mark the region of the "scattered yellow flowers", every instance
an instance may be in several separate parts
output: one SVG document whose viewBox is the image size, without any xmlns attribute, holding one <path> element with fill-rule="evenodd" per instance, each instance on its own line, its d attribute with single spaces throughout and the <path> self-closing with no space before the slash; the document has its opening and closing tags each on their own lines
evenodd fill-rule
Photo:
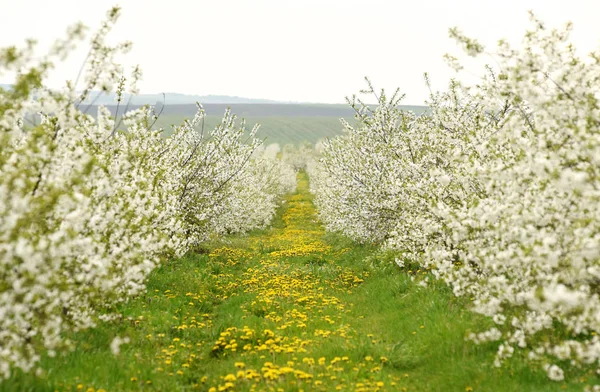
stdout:
<svg viewBox="0 0 600 392">
<path fill-rule="evenodd" d="M 196 378 L 192 388 L 216 392 L 238 390 L 260 391 L 265 390 L 279 391 L 296 390 L 381 391 L 391 384 L 382 379 L 389 359 L 376 349 L 356 357 L 351 354 L 357 339 L 363 338 L 341 315 L 352 313 L 352 305 L 344 301 L 342 297 L 369 278 L 368 271 L 355 272 L 341 266 L 327 265 L 330 274 L 325 277 L 304 264 L 288 258 L 308 257 L 322 264 L 325 257 L 333 253 L 332 247 L 324 241 L 324 231 L 317 221 L 314 208 L 307 196 L 307 184 L 300 181 L 301 192 L 289 198 L 283 218 L 285 228 L 274 229 L 268 237 L 249 238 L 250 249 L 240 249 L 231 244 L 212 249 L 208 256 L 214 271 L 209 277 L 210 291 L 200 287 L 178 291 L 178 287 L 157 291 L 155 297 L 168 302 L 179 300 L 180 306 L 173 316 L 172 330 L 145 332 L 146 344 L 157 345 L 156 370 L 161 377 L 173 376 L 175 381 L 185 375 Z M 232 324 L 225 325 L 216 331 L 211 314 L 206 312 L 203 304 L 219 303 L 236 299 L 241 295 L 248 296 L 248 300 L 240 301 L 236 308 L 243 315 Z M 320 344 L 340 344 L 340 352 L 336 355 L 317 355 Z M 197 373 L 206 366 L 193 366 L 214 359 L 223 362 L 222 371 L 216 371 L 208 365 L 205 374 Z M 369 344 L 376 344 L 375 334 L 367 334 Z M 129 380 L 138 383 L 138 376 Z M 153 388 L 160 388 L 156 379 Z M 151 380 L 139 382 L 150 385 Z"/>
</svg>

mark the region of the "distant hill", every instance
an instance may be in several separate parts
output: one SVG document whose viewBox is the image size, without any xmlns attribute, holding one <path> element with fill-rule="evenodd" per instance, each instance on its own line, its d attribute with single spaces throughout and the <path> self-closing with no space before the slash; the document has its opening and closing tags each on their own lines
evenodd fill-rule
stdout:
<svg viewBox="0 0 600 392">
<path fill-rule="evenodd" d="M 165 130 L 166 136 L 172 132 L 172 125 L 181 123 L 184 119 L 193 117 L 197 109 L 195 101 L 201 102 L 206 113 L 205 128 L 211 129 L 221 122 L 223 114 L 228 108 L 239 118 L 246 118 L 248 129 L 257 123 L 262 125 L 256 136 L 267 143 L 292 144 L 298 145 L 304 142 L 314 143 L 322 139 L 334 137 L 343 133 L 343 126 L 338 119 L 343 118 L 354 124 L 354 110 L 347 104 L 295 103 L 285 103 L 275 101 L 228 96 L 210 95 L 205 96 L 170 93 L 165 95 L 164 104 L 162 94 L 143 94 L 132 98 L 130 104 L 126 105 L 128 98 L 119 107 L 119 117 L 127 110 L 133 110 L 147 104 L 154 105 L 157 112 L 163 111 L 154 126 Z M 95 116 L 100 105 L 105 106 L 114 116 L 118 109 L 113 95 L 91 93 L 92 98 L 80 105 L 80 110 Z M 426 111 L 428 107 L 403 105 L 400 109 L 412 111 L 419 115 Z M 10 85 L 0 84 L 1 88 L 10 88 Z"/>
<path fill-rule="evenodd" d="M 293 116 L 297 115 L 304 116 L 323 115 L 328 116 L 333 115 L 342 117 L 354 113 L 347 103 L 332 104 L 299 102 L 287 102 L 265 99 L 260 99 L 223 95 L 192 95 L 177 93 L 141 94 L 134 96 L 126 94 L 120 107 L 129 103 L 129 108 L 134 109 L 144 105 L 166 106 L 165 114 L 171 113 L 178 114 L 193 115 L 196 110 L 196 102 L 200 102 L 205 108 L 208 114 L 222 114 L 227 107 L 231 106 L 233 112 L 240 116 L 267 116 L 276 115 Z M 91 105 L 90 109 L 94 109 L 93 106 L 101 105 L 116 108 L 116 93 L 102 93 L 98 91 L 92 91 L 82 105 Z M 402 109 L 414 111 L 417 115 L 425 111 L 426 106 L 406 105 L 401 105 Z M 10 89 L 13 85 L 7 84 L 0 84 L 0 88 Z"/>
<path fill-rule="evenodd" d="M 208 103 L 203 106 L 207 114 L 205 127 L 212 130 L 221 120 L 223 114 L 228 107 L 240 118 L 246 118 L 248 129 L 257 123 L 262 125 L 256 136 L 260 139 L 265 139 L 265 143 L 293 144 L 298 145 L 304 142 L 314 143 L 322 139 L 334 137 L 343 133 L 343 127 L 339 120 L 344 117 L 350 124 L 355 123 L 353 109 L 347 105 L 329 104 L 285 104 L 281 103 L 261 104 L 257 103 L 231 104 L 212 104 Z M 172 132 L 172 125 L 181 124 L 184 118 L 189 118 L 196 113 L 196 105 L 165 105 L 161 115 L 155 124 L 156 128 L 164 128 L 166 136 Z M 401 106 L 402 109 L 413 111 L 417 114 L 422 114 L 427 108 L 423 106 Z M 97 113 L 97 106 L 91 106 L 86 109 L 88 113 L 93 114 Z M 107 106 L 114 116 L 116 112 L 116 105 Z M 123 111 L 124 107 L 120 107 L 119 114 Z M 136 105 L 128 109 L 136 109 Z"/>
<path fill-rule="evenodd" d="M 263 103 L 207 103 L 202 105 L 207 115 L 221 116 L 225 111 L 228 108 L 239 117 L 324 117 L 345 118 L 353 118 L 355 111 L 347 105 L 331 104 L 296 104 L 274 103 L 265 104 Z M 167 116 L 171 116 L 176 115 L 184 117 L 192 117 L 196 112 L 196 104 L 176 104 L 170 105 L 168 104 L 163 107 L 162 115 Z M 410 110 L 418 114 L 425 112 L 427 108 L 424 106 L 400 106 L 401 109 Z M 114 102 L 109 105 L 104 105 L 115 115 L 117 107 Z M 92 105 L 86 111 L 93 114 L 97 112 L 97 105 Z M 133 110 L 141 107 L 138 105 L 130 105 L 127 110 Z M 124 109 L 122 104 L 119 109 L 120 114 Z"/>
<path fill-rule="evenodd" d="M 203 107 L 207 115 L 213 115 L 222 116 L 226 109 L 230 108 L 233 113 L 240 117 L 291 116 L 317 116 L 352 117 L 354 112 L 350 107 L 345 107 L 322 105 L 317 106 L 300 104 L 266 103 L 203 103 Z M 197 108 L 195 104 L 167 104 L 156 109 L 158 111 L 162 108 L 162 115 L 168 116 L 177 115 L 191 117 L 196 113 Z M 103 105 L 115 115 L 117 107 L 113 101 L 110 105 Z M 97 113 L 97 105 L 95 104 L 89 108 L 88 113 Z M 128 110 L 134 110 L 141 106 L 133 104 L 129 106 Z M 121 105 L 119 111 L 122 112 L 125 105 Z"/>
<path fill-rule="evenodd" d="M 197 102 L 204 104 L 221 104 L 258 103 L 263 104 L 278 103 L 277 101 L 264 99 L 257 99 L 234 96 L 218 95 L 191 95 L 175 93 L 159 94 L 142 94 L 135 96 L 125 95 L 123 102 L 129 102 L 133 105 L 145 105 L 147 104 L 154 105 L 159 102 L 168 105 L 194 104 Z M 94 91 L 89 94 L 88 98 L 83 104 L 88 104 L 92 103 L 100 105 L 115 105 L 116 101 L 116 95 L 112 93 L 107 94 Z"/>
<path fill-rule="evenodd" d="M 159 102 L 168 105 L 194 104 L 197 102 L 211 104 L 228 104 L 251 103 L 269 104 L 272 103 L 282 103 L 274 100 L 248 98 L 235 96 L 219 95 L 191 95 L 176 93 L 160 93 L 155 94 L 142 94 L 134 96 L 125 95 L 123 100 L 126 104 L 129 101 L 131 105 L 136 105 L 140 106 L 148 104 L 154 105 Z M 106 105 L 116 105 L 116 94 L 111 92 L 107 94 L 99 91 L 92 91 L 83 104 Z M 13 86 L 9 84 L 0 84 L 0 88 L 9 89 Z"/>
</svg>

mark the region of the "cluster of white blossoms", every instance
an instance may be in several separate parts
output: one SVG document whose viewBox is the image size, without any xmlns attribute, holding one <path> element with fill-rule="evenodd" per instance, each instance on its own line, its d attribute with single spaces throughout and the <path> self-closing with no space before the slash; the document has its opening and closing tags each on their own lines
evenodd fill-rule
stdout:
<svg viewBox="0 0 600 392">
<path fill-rule="evenodd" d="M 290 144 L 285 145 L 282 150 L 281 155 L 282 161 L 298 170 L 305 170 L 307 162 L 313 157 L 315 152 L 315 148 L 309 142 L 304 142 L 297 146 Z"/>
<path fill-rule="evenodd" d="M 68 54 L 85 35 L 85 28 L 78 24 L 41 59 L 35 55 L 33 41 L 21 49 L 14 47 L 0 49 L 0 73 L 16 73 L 16 80 L 12 88 L 0 92 L 0 379 L 9 377 L 13 368 L 32 371 L 43 354 L 53 355 L 72 346 L 68 333 L 93 326 L 99 321 L 117 317 L 117 305 L 144 291 L 147 276 L 161 260 L 182 255 L 212 235 L 264 227 L 274 215 L 279 196 L 295 189 L 295 171 L 254 140 L 255 128 L 249 134 L 229 112 L 215 129 L 203 131 L 204 114 L 200 107 L 196 116 L 175 129 L 173 136 L 167 138 L 152 127 L 157 117 L 149 107 L 113 116 L 106 108 L 100 108 L 96 117 L 89 115 L 82 103 L 93 90 L 110 91 L 116 89 L 120 110 L 125 111 L 122 99 L 124 91 L 135 93 L 135 83 L 141 75 L 137 68 L 125 79 L 122 67 L 115 62 L 116 57 L 129 49 L 129 44 L 107 45 L 104 38 L 119 16 L 119 8 L 110 10 L 106 21 L 92 39 L 89 55 L 78 79 L 59 91 L 45 88 L 43 83 L 49 71 Z M 84 90 L 76 90 L 79 79 L 83 80 Z"/>
<path fill-rule="evenodd" d="M 406 261 L 419 263 L 449 284 L 456 295 L 472 298 L 475 311 L 491 317 L 497 326 L 487 331 L 477 331 L 469 337 L 475 341 L 499 341 L 497 367 L 519 350 L 532 361 L 542 364 L 552 380 L 563 380 L 565 369 L 600 367 L 600 203 L 600 52 L 593 52 L 588 60 L 579 57 L 569 39 L 570 24 L 561 29 L 549 29 L 532 16 L 533 27 L 525 36 L 520 50 L 500 40 L 494 64 L 476 86 L 466 86 L 453 81 L 446 92 L 432 94 L 428 112 L 421 116 L 399 110 L 397 93 L 389 99 L 381 92 L 378 107 L 370 107 L 353 98 L 351 102 L 357 111 L 357 126 L 345 125 L 345 134 L 324 144 L 321 161 L 308 165 L 321 218 L 329 229 L 340 231 L 362 241 L 379 242 L 402 253 L 400 264 Z M 451 33 L 471 56 L 480 56 L 485 48 L 453 29 Z"/>
</svg>

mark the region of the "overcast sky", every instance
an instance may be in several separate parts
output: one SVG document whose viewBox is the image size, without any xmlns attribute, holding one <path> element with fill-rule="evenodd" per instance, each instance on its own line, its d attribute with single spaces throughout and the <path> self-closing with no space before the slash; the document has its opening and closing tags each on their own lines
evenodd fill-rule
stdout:
<svg viewBox="0 0 600 392">
<path fill-rule="evenodd" d="M 527 10 L 531 9 L 550 25 L 561 25 L 567 21 L 575 22 L 573 40 L 584 53 L 597 48 L 600 42 L 600 0 L 452 0 L 386 0 L 186 0 L 122 0 L 123 16 L 111 36 L 118 40 L 131 40 L 135 47 L 122 63 L 141 64 L 145 77 L 140 86 L 143 93 L 168 92 L 229 95 L 290 101 L 335 103 L 364 87 L 363 76 L 369 76 L 377 87 L 400 87 L 407 95 L 405 104 L 421 104 L 428 94 L 421 75 L 428 71 L 436 88 L 442 88 L 453 74 L 441 59 L 445 53 L 459 53 L 447 32 L 449 27 L 458 26 L 466 33 L 492 48 L 499 37 L 518 42 L 528 25 Z M 115 1 L 95 0 L 0 0 L 0 46 L 17 44 L 29 37 L 39 39 L 42 46 L 63 34 L 67 25 L 79 20 L 95 28 Z M 55 86 L 67 79 L 74 79 L 86 52 L 82 48 L 48 82 Z M 0 83 L 10 83 L 6 76 L 0 76 Z"/>
</svg>

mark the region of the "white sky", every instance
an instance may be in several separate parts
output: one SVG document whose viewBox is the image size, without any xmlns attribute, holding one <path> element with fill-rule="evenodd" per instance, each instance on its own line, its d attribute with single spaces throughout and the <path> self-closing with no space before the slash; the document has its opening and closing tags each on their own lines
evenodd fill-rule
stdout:
<svg viewBox="0 0 600 392">
<path fill-rule="evenodd" d="M 447 34 L 449 27 L 458 26 L 469 36 L 477 38 L 491 49 L 499 37 L 518 42 L 528 26 L 527 10 L 531 9 L 550 25 L 560 25 L 569 20 L 575 23 L 573 39 L 577 46 L 587 52 L 598 47 L 600 40 L 600 0 L 594 0 L 395 0 L 167 0 L 122 0 L 123 16 L 111 36 L 118 40 L 131 40 L 135 47 L 123 63 L 140 64 L 144 72 L 141 93 L 168 92 L 229 95 L 290 101 L 335 103 L 364 87 L 363 76 L 369 76 L 377 87 L 399 88 L 407 94 L 405 104 L 421 104 L 428 94 L 423 82 L 422 74 L 428 71 L 436 88 L 443 88 L 452 74 L 441 58 L 446 53 L 460 53 Z M 19 44 L 27 37 L 39 39 L 42 46 L 63 34 L 67 25 L 79 20 L 95 29 L 115 0 L 0 0 L 0 46 Z M 51 77 L 50 85 L 60 85 L 65 79 L 74 79 L 86 52 L 83 48 Z M 6 76 L 0 75 L 0 83 L 11 83 Z"/>
</svg>

